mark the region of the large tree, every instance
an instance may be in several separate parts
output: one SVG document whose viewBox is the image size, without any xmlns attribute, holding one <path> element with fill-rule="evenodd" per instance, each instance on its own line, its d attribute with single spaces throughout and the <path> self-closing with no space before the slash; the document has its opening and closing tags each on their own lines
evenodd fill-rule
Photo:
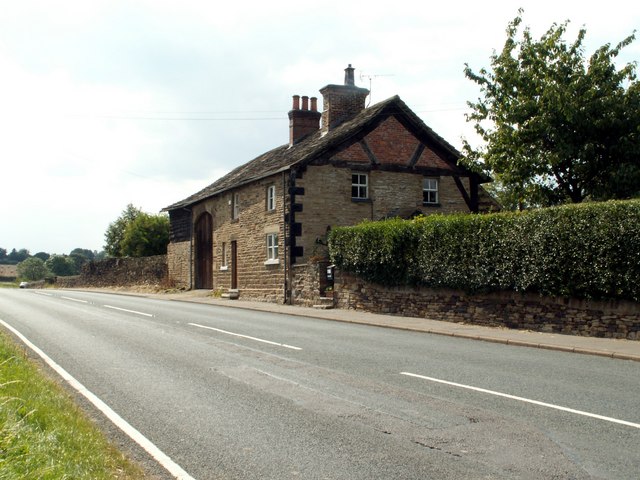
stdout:
<svg viewBox="0 0 640 480">
<path fill-rule="evenodd" d="M 104 249 L 109 256 L 116 257 L 124 256 L 122 253 L 122 243 L 127 226 L 134 221 L 136 217 L 142 213 L 140 209 L 135 207 L 131 204 L 128 204 L 117 219 L 109 225 L 105 234 L 105 239 L 106 243 Z"/>
<path fill-rule="evenodd" d="M 145 213 L 129 204 L 118 219 L 110 224 L 105 236 L 106 241 L 105 250 L 110 256 L 119 257 L 129 256 L 134 257 L 157 255 L 166 253 L 169 240 L 169 220 L 166 214 L 153 215 Z"/>
<path fill-rule="evenodd" d="M 491 55 L 491 69 L 482 68 L 477 74 L 466 64 L 465 76 L 480 86 L 481 98 L 468 104 L 472 110 L 466 119 L 473 124 L 483 143 L 477 149 L 465 140 L 463 161 L 469 166 L 492 176 L 495 180 L 495 191 L 507 207 L 539 206 L 570 202 L 578 203 L 586 199 L 626 198 L 640 195 L 640 84 L 636 81 L 635 64 L 627 64 L 618 69 L 615 62 L 621 50 L 635 40 L 635 35 L 631 35 L 612 48 L 610 44 L 602 46 L 586 61 L 583 46 L 586 30 L 580 30 L 574 42 L 568 43 L 563 39 L 569 22 L 553 25 L 539 40 L 535 40 L 527 27 L 520 31 L 522 10 L 507 27 L 507 39 L 501 52 Z"/>
<path fill-rule="evenodd" d="M 78 270 L 73 260 L 69 257 L 65 255 L 53 255 L 45 261 L 45 265 L 49 271 L 58 276 L 68 276 L 77 274 Z"/>
<path fill-rule="evenodd" d="M 152 215 L 143 212 L 130 222 L 125 230 L 123 240 L 121 246 L 121 252 L 123 256 L 139 257 L 166 254 L 169 241 L 169 219 L 166 214 Z"/>
<path fill-rule="evenodd" d="M 7 255 L 7 260 L 11 263 L 17 264 L 29 258 L 31 253 L 26 249 L 20 249 L 19 251 L 13 248 L 11 252 Z"/>
<path fill-rule="evenodd" d="M 35 257 L 30 257 L 17 264 L 17 271 L 20 278 L 30 281 L 37 281 L 45 278 L 49 273 L 44 261 L 42 259 Z"/>
</svg>

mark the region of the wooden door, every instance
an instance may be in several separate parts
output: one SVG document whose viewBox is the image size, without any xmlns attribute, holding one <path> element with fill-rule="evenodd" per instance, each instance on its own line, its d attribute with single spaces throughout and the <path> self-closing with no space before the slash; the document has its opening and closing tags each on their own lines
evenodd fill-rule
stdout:
<svg viewBox="0 0 640 480">
<path fill-rule="evenodd" d="M 237 241 L 232 241 L 231 244 L 231 289 L 238 289 L 238 278 L 237 255 Z"/>
<path fill-rule="evenodd" d="M 196 289 L 213 289 L 213 257 L 212 226 L 212 216 L 208 213 L 204 213 L 198 218 L 195 228 L 195 274 L 196 272 L 195 285 Z"/>
</svg>

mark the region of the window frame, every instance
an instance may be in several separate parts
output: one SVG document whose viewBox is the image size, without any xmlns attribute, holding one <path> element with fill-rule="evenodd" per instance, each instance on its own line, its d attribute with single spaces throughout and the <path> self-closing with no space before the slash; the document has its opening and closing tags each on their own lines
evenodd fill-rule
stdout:
<svg viewBox="0 0 640 480">
<path fill-rule="evenodd" d="M 227 255 L 227 242 L 222 242 L 221 245 L 221 257 L 220 270 L 227 270 L 228 268 Z"/>
<path fill-rule="evenodd" d="M 369 199 L 369 177 L 367 173 L 351 172 L 351 196 L 352 200 L 360 201 Z M 362 192 L 361 189 L 364 189 L 364 196 L 361 195 Z M 354 189 L 356 189 L 355 192 L 358 195 L 354 196 Z M 354 177 L 357 177 L 356 181 L 354 181 Z M 362 183 L 362 179 L 364 179 L 364 183 Z"/>
<path fill-rule="evenodd" d="M 278 244 L 279 238 L 278 232 L 266 233 L 266 260 L 265 264 L 279 264 L 279 246 Z"/>
<path fill-rule="evenodd" d="M 422 187 L 423 197 L 422 202 L 423 206 L 435 206 L 439 205 L 440 198 L 439 197 L 439 178 L 427 177 L 423 177 Z M 432 198 L 432 194 L 433 196 L 433 201 Z"/>
<path fill-rule="evenodd" d="M 270 212 L 275 211 L 276 209 L 276 189 L 275 185 L 270 185 L 267 187 L 266 194 L 266 210 Z"/>
<path fill-rule="evenodd" d="M 236 220 L 239 218 L 240 210 L 240 193 L 236 192 L 232 194 L 231 207 L 231 216 L 232 220 Z"/>
</svg>

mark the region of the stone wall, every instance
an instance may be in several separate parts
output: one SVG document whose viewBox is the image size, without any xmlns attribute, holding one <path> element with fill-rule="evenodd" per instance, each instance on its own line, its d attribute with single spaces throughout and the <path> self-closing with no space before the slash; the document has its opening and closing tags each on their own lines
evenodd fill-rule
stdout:
<svg viewBox="0 0 640 480">
<path fill-rule="evenodd" d="M 318 262 L 311 262 L 307 264 L 302 264 L 294 265 L 293 270 L 294 277 L 292 295 L 292 304 L 294 305 L 311 307 L 319 303 L 319 299 L 326 295 L 327 279 L 326 271 L 329 261 L 320 261 Z"/>
<path fill-rule="evenodd" d="M 640 304 L 626 301 L 599 301 L 543 297 L 533 294 L 521 294 L 510 292 L 502 292 L 486 294 L 469 294 L 454 290 L 400 287 L 389 288 L 367 282 L 345 273 L 336 271 L 335 286 L 335 300 L 337 308 L 350 309 L 455 322 L 575 335 L 640 340 Z"/>
<path fill-rule="evenodd" d="M 180 288 L 191 289 L 191 271 L 192 267 L 191 260 L 192 253 L 191 240 L 186 241 L 169 243 L 167 250 L 167 265 L 169 277 L 176 287 Z"/>
<path fill-rule="evenodd" d="M 80 275 L 72 277 L 58 277 L 56 285 L 63 288 L 86 287 L 125 287 L 138 286 L 164 288 L 172 285 L 167 285 L 167 255 L 149 257 L 131 258 L 110 258 L 86 263 L 83 267 Z"/>
</svg>

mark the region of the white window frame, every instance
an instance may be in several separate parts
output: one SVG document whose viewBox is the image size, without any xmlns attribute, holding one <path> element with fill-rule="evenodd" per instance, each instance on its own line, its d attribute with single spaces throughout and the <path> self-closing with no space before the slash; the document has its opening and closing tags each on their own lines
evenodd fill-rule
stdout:
<svg viewBox="0 0 640 480">
<path fill-rule="evenodd" d="M 220 270 L 228 270 L 227 255 L 227 243 L 222 241 L 221 246 L 221 261 Z"/>
<path fill-rule="evenodd" d="M 435 178 L 423 178 L 423 206 L 435 205 L 439 205 L 439 179 Z"/>
<path fill-rule="evenodd" d="M 232 199 L 231 203 L 232 203 L 231 211 L 232 219 L 234 220 L 239 218 L 240 208 L 240 197 L 239 193 L 233 193 L 232 195 Z"/>
<path fill-rule="evenodd" d="M 267 259 L 265 264 L 279 264 L 278 249 L 278 233 L 267 233 L 266 236 L 266 253 Z"/>
<path fill-rule="evenodd" d="M 351 192 L 352 199 L 359 200 L 365 200 L 369 198 L 368 174 L 364 173 L 352 173 L 352 177 Z M 354 195 L 354 188 L 355 190 L 356 195 Z"/>
<path fill-rule="evenodd" d="M 267 211 L 274 211 L 276 207 L 276 190 L 275 185 L 271 185 L 267 187 L 266 204 Z"/>
</svg>

